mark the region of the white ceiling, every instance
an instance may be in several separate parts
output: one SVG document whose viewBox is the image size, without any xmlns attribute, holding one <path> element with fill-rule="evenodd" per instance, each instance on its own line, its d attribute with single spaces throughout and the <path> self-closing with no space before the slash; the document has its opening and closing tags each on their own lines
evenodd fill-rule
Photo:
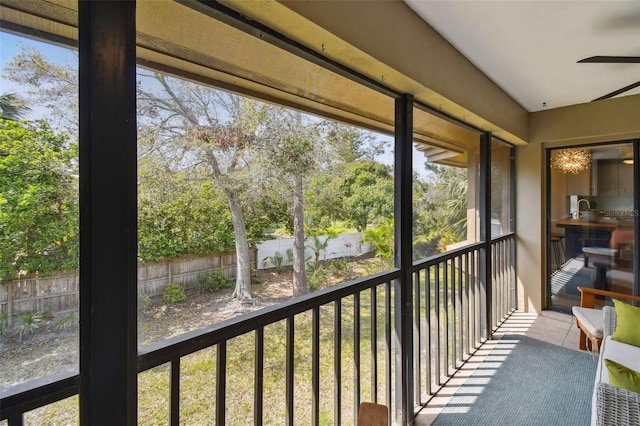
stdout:
<svg viewBox="0 0 640 426">
<path fill-rule="evenodd" d="M 618 64 L 576 63 L 581 59 L 593 56 L 640 56 L 640 0 L 566 1 L 532 0 L 528 1 L 506 0 L 501 1 L 473 0 L 463 1 L 403 0 L 419 15 L 481 70 L 530 112 L 587 102 L 631 84 L 640 81 L 640 64 Z M 618 96 L 640 94 L 639 87 Z"/>
</svg>

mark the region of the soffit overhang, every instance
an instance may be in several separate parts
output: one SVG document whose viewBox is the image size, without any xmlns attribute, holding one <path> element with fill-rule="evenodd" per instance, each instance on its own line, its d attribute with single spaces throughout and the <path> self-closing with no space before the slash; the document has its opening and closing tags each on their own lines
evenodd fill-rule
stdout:
<svg viewBox="0 0 640 426">
<path fill-rule="evenodd" d="M 344 42 L 337 39 L 313 24 L 305 21 L 283 6 L 272 1 L 233 2 L 233 6 L 254 6 L 269 12 L 272 20 L 291 23 L 290 32 L 303 34 L 307 37 L 324 37 L 328 42 L 324 47 L 327 58 L 343 64 L 370 79 L 371 85 L 362 84 L 339 71 L 331 70 L 261 39 L 259 34 L 250 34 L 208 16 L 207 7 L 199 2 L 162 0 L 137 0 L 137 53 L 139 65 L 271 102 L 280 104 L 388 134 L 394 132 L 394 94 L 410 93 L 427 105 L 433 105 L 436 94 Z M 70 46 L 77 46 L 77 0 L 0 0 L 3 29 Z M 442 162 L 462 166 L 467 164 L 467 148 L 478 146 L 478 133 L 445 119 L 416 108 L 414 116 L 414 141 L 449 153 Z M 521 139 L 497 132 L 504 140 L 519 144 Z M 278 30 L 276 23 L 266 19 L 261 23 Z M 487 123 L 477 123 L 484 129 Z M 448 113 L 456 109 L 450 106 Z M 305 42 L 301 36 L 297 41 Z"/>
</svg>

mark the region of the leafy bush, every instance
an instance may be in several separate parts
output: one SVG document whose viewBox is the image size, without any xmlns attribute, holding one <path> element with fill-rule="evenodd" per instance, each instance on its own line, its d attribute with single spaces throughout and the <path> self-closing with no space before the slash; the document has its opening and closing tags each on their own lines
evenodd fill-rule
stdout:
<svg viewBox="0 0 640 426">
<path fill-rule="evenodd" d="M 349 258 L 345 257 L 340 257 L 338 258 L 334 258 L 330 260 L 330 263 L 331 267 L 335 269 L 340 271 L 344 271 L 348 270 L 350 265 L 350 261 Z"/>
<path fill-rule="evenodd" d="M 308 264 L 306 270 L 307 268 L 307 281 L 310 291 L 316 291 L 322 288 L 331 275 L 329 271 L 328 271 L 320 265 L 316 266 L 313 264 Z"/>
<path fill-rule="evenodd" d="M 138 298 L 138 304 L 137 302 L 138 309 L 140 309 L 145 310 L 148 306 L 150 304 L 150 300 L 149 296 L 145 295 L 139 295 Z"/>
<path fill-rule="evenodd" d="M 276 252 L 273 256 L 266 257 L 263 261 L 263 265 L 270 264 L 268 263 L 273 264 L 276 268 L 277 272 L 279 273 L 283 264 L 284 258 L 280 252 Z"/>
<path fill-rule="evenodd" d="M 220 290 L 220 289 L 231 288 L 233 287 L 233 281 L 224 275 L 221 269 L 216 271 L 208 271 L 204 273 L 199 274 L 197 280 L 197 288 L 201 291 L 205 291 L 214 292 Z"/>
<path fill-rule="evenodd" d="M 27 334 L 31 334 L 38 328 L 38 324 L 41 320 L 40 314 L 36 313 L 31 313 L 27 312 L 19 315 L 18 320 L 18 329 L 19 339 L 21 340 L 23 336 Z"/>
<path fill-rule="evenodd" d="M 185 291 L 179 284 L 175 283 L 169 283 L 165 288 L 163 295 L 163 301 L 170 303 L 177 303 L 186 300 L 186 295 Z"/>
<path fill-rule="evenodd" d="M 56 323 L 56 328 L 61 331 L 67 330 L 78 323 L 78 319 L 76 311 L 72 311 L 63 314 L 57 318 Z"/>
</svg>

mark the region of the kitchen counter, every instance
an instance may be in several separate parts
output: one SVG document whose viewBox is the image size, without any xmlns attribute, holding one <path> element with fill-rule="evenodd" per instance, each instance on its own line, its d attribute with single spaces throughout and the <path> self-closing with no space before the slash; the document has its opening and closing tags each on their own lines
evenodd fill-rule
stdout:
<svg viewBox="0 0 640 426">
<path fill-rule="evenodd" d="M 566 260 L 582 255 L 582 246 L 601 247 L 608 247 L 612 232 L 618 228 L 619 224 L 618 220 L 603 219 L 597 222 L 590 222 L 580 219 L 562 219 L 553 222 L 555 226 L 565 229 L 564 247 Z"/>
<path fill-rule="evenodd" d="M 565 228 L 570 227 L 577 227 L 586 228 L 607 230 L 611 231 L 618 228 L 618 220 L 608 220 L 604 219 L 597 222 L 589 222 L 582 219 L 562 219 L 557 221 L 554 221 L 554 223 L 557 227 L 561 227 Z"/>
</svg>

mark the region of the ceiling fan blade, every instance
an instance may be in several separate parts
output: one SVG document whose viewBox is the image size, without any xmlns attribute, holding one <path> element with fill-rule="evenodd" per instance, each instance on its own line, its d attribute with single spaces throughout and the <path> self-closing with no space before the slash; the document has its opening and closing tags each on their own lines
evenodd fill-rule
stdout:
<svg viewBox="0 0 640 426">
<path fill-rule="evenodd" d="M 622 88 L 593 100 L 592 102 L 595 101 L 607 99 L 615 96 L 640 86 L 640 81 L 634 83 Z"/>
<path fill-rule="evenodd" d="M 640 63 L 640 57 L 634 56 L 594 56 L 592 57 L 586 58 L 578 61 L 578 63 Z"/>
</svg>

